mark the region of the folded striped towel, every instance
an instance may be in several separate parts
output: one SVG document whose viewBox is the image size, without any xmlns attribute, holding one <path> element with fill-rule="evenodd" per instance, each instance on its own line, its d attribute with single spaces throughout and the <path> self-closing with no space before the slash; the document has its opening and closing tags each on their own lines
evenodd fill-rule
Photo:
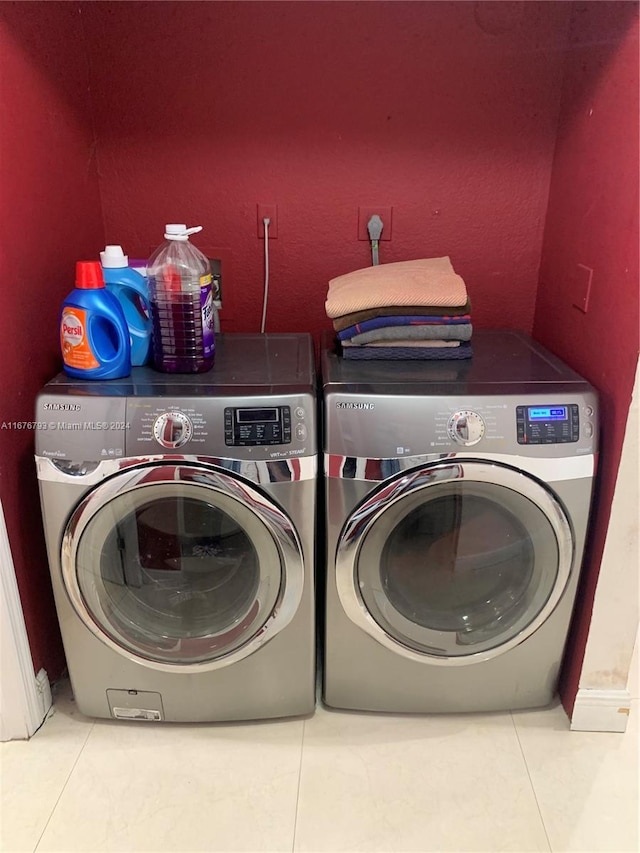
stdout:
<svg viewBox="0 0 640 853">
<path fill-rule="evenodd" d="M 353 312 L 333 319 L 333 326 L 337 332 L 349 326 L 354 325 L 360 322 L 380 316 L 399 315 L 447 315 L 452 316 L 456 315 L 469 314 L 471 310 L 471 303 L 469 299 L 463 306 L 437 306 L 433 305 L 425 306 L 412 305 L 408 306 L 400 306 L 386 305 L 382 307 Z"/>
<path fill-rule="evenodd" d="M 395 340 L 391 343 L 387 341 L 370 342 L 366 344 L 357 343 L 353 340 L 346 340 L 341 342 L 343 348 L 348 347 L 366 346 L 369 347 L 411 347 L 434 348 L 454 348 L 461 346 L 461 341 L 429 340 L 415 340 L 401 339 Z"/>
<path fill-rule="evenodd" d="M 399 315 L 395 316 L 373 318 L 349 327 L 338 332 L 337 335 L 340 340 L 350 339 L 356 335 L 375 329 L 397 326 L 405 327 L 416 326 L 433 326 L 439 328 L 449 326 L 470 324 L 470 315 L 461 315 L 453 317 L 443 316 L 407 316 Z"/>
<path fill-rule="evenodd" d="M 391 343 L 391 345 L 401 345 L 399 341 L 414 340 L 418 343 L 424 343 L 431 340 L 452 341 L 469 341 L 472 336 L 472 324 L 466 323 L 449 325 L 441 324 L 402 325 L 390 326 L 385 326 L 353 335 L 349 340 L 351 343 L 360 345 L 381 342 Z M 342 339 L 343 346 L 348 339 Z"/>
<path fill-rule="evenodd" d="M 422 305 L 459 307 L 467 302 L 467 293 L 464 281 L 454 270 L 448 257 L 398 262 L 368 267 L 331 279 L 325 305 L 327 314 L 330 318 L 339 317 L 349 313 L 387 305 L 400 306 Z"/>
</svg>

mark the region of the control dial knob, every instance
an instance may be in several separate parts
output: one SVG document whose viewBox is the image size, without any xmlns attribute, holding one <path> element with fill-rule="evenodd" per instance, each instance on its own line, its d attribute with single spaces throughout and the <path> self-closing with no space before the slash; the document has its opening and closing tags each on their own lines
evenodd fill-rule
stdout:
<svg viewBox="0 0 640 853">
<path fill-rule="evenodd" d="M 159 415 L 154 422 L 153 433 L 156 440 L 162 447 L 173 449 L 180 447 L 190 440 L 193 433 L 193 426 L 188 416 L 181 412 L 171 411 Z"/>
<path fill-rule="evenodd" d="M 455 413 L 450 419 L 448 423 L 448 432 L 450 437 L 459 444 L 466 446 L 471 446 L 476 444 L 481 440 L 485 433 L 485 425 L 483 419 L 478 413 L 472 411 L 464 410 Z"/>
</svg>

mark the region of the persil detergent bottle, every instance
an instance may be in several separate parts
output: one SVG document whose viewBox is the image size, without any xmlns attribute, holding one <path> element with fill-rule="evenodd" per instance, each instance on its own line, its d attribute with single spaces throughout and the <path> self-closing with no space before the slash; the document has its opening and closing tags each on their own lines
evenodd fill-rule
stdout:
<svg viewBox="0 0 640 853">
<path fill-rule="evenodd" d="M 60 321 L 60 340 L 65 372 L 70 376 L 82 379 L 112 379 L 129 376 L 131 369 L 131 354 L 129 333 L 123 310 L 116 296 L 106 290 L 100 263 L 96 261 L 81 261 L 76 263 L 76 287 L 63 302 Z"/>
<path fill-rule="evenodd" d="M 124 254 L 122 247 L 118 245 L 107 245 L 100 255 L 105 285 L 108 291 L 116 296 L 122 307 L 129 329 L 131 348 L 131 362 L 133 366 L 143 365 L 149 360 L 151 339 L 151 324 L 148 287 L 145 277 L 128 266 L 128 256 Z"/>
<path fill-rule="evenodd" d="M 171 373 L 198 373 L 209 370 L 213 366 L 215 352 L 214 329 L 214 312 L 211 268 L 207 257 L 189 242 L 189 236 L 202 230 L 200 226 L 188 228 L 183 224 L 168 224 L 165 228 L 165 241 L 150 257 L 147 268 L 153 329 L 152 344 L 154 366 L 161 371 Z"/>
</svg>

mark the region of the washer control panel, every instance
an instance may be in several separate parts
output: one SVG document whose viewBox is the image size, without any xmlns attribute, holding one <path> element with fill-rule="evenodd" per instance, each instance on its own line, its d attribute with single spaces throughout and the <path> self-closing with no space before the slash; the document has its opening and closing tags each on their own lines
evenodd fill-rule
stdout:
<svg viewBox="0 0 640 853">
<path fill-rule="evenodd" d="M 230 446 L 260 446 L 290 444 L 292 439 L 291 422 L 291 408 L 287 406 L 277 406 L 269 407 L 262 406 L 258 407 L 225 407 L 224 412 L 224 423 L 225 445 Z"/>
<path fill-rule="evenodd" d="M 172 449 L 179 448 L 188 442 L 191 438 L 193 434 L 193 425 L 189 417 L 184 413 L 180 411 L 169 411 L 161 414 L 156 418 L 153 427 L 153 435 L 155 439 L 162 447 Z"/>
<path fill-rule="evenodd" d="M 463 410 L 455 413 L 449 420 L 447 427 L 448 435 L 457 443 L 466 446 L 472 446 L 478 443 L 483 437 L 485 433 L 485 423 L 481 415 L 476 412 L 469 410 Z"/>
<path fill-rule="evenodd" d="M 574 404 L 553 404 L 549 405 L 524 406 L 520 405 L 516 407 L 516 418 L 517 440 L 518 444 L 556 444 L 578 442 L 580 434 L 579 406 Z"/>
<path fill-rule="evenodd" d="M 373 459 L 390 459 L 435 454 L 506 454 L 560 459 L 569 456 L 593 454 L 598 447 L 598 402 L 595 392 L 588 390 L 579 394 L 568 390 L 519 393 L 486 394 L 432 395 L 424 393 L 374 394 L 368 389 L 359 394 L 343 389 L 325 392 L 325 451 L 331 454 Z M 294 441 L 297 423 L 292 409 Z"/>
</svg>

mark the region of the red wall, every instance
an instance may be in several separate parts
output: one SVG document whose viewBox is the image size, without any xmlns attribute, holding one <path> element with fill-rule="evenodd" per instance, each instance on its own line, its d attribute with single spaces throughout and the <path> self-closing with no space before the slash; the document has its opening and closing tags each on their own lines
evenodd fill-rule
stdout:
<svg viewBox="0 0 640 853">
<path fill-rule="evenodd" d="M 223 267 L 223 321 L 230 330 L 259 331 L 262 298 L 263 244 L 257 239 L 256 203 L 278 204 L 278 238 L 271 243 L 270 299 L 267 330 L 318 331 L 329 326 L 323 307 L 329 278 L 371 263 L 368 244 L 357 240 L 357 207 L 372 204 L 393 206 L 392 241 L 382 243 L 381 261 L 448 254 L 469 285 L 476 325 L 532 329 L 544 221 L 557 121 L 569 6 L 562 3 L 356 2 L 88 3 L 83 6 L 89 41 L 106 233 L 109 241 L 122 242 L 133 256 L 161 242 L 164 222 L 181 221 L 206 226 L 197 245 L 227 249 L 227 270 Z"/>
<path fill-rule="evenodd" d="M 599 483 L 591 535 L 561 693 L 566 708 L 570 714 L 577 691 L 624 434 L 639 348 L 638 197 L 639 116 L 638 111 L 638 6 L 634 3 L 599 2 L 575 5 L 563 91 L 561 116 L 553 171 L 533 334 L 592 382 L 600 391 L 602 424 Z M 587 314 L 573 305 L 588 274 L 578 268 L 578 263 L 593 270 Z"/>
<path fill-rule="evenodd" d="M 61 673 L 64 661 L 54 608 L 42 530 L 33 455 L 33 430 L 10 429 L 8 423 L 33 420 L 36 391 L 59 369 L 57 319 L 61 301 L 73 285 L 74 261 L 81 256 L 94 256 L 103 236 L 89 109 L 87 72 L 78 7 L 65 3 L 1 3 L 0 8 L 0 113 L 3 117 L 0 138 L 0 185 L 3 205 L 0 210 L 0 304 L 6 328 L 0 339 L 0 424 L 0 492 L 36 671 L 44 665 L 52 679 Z"/>
</svg>

